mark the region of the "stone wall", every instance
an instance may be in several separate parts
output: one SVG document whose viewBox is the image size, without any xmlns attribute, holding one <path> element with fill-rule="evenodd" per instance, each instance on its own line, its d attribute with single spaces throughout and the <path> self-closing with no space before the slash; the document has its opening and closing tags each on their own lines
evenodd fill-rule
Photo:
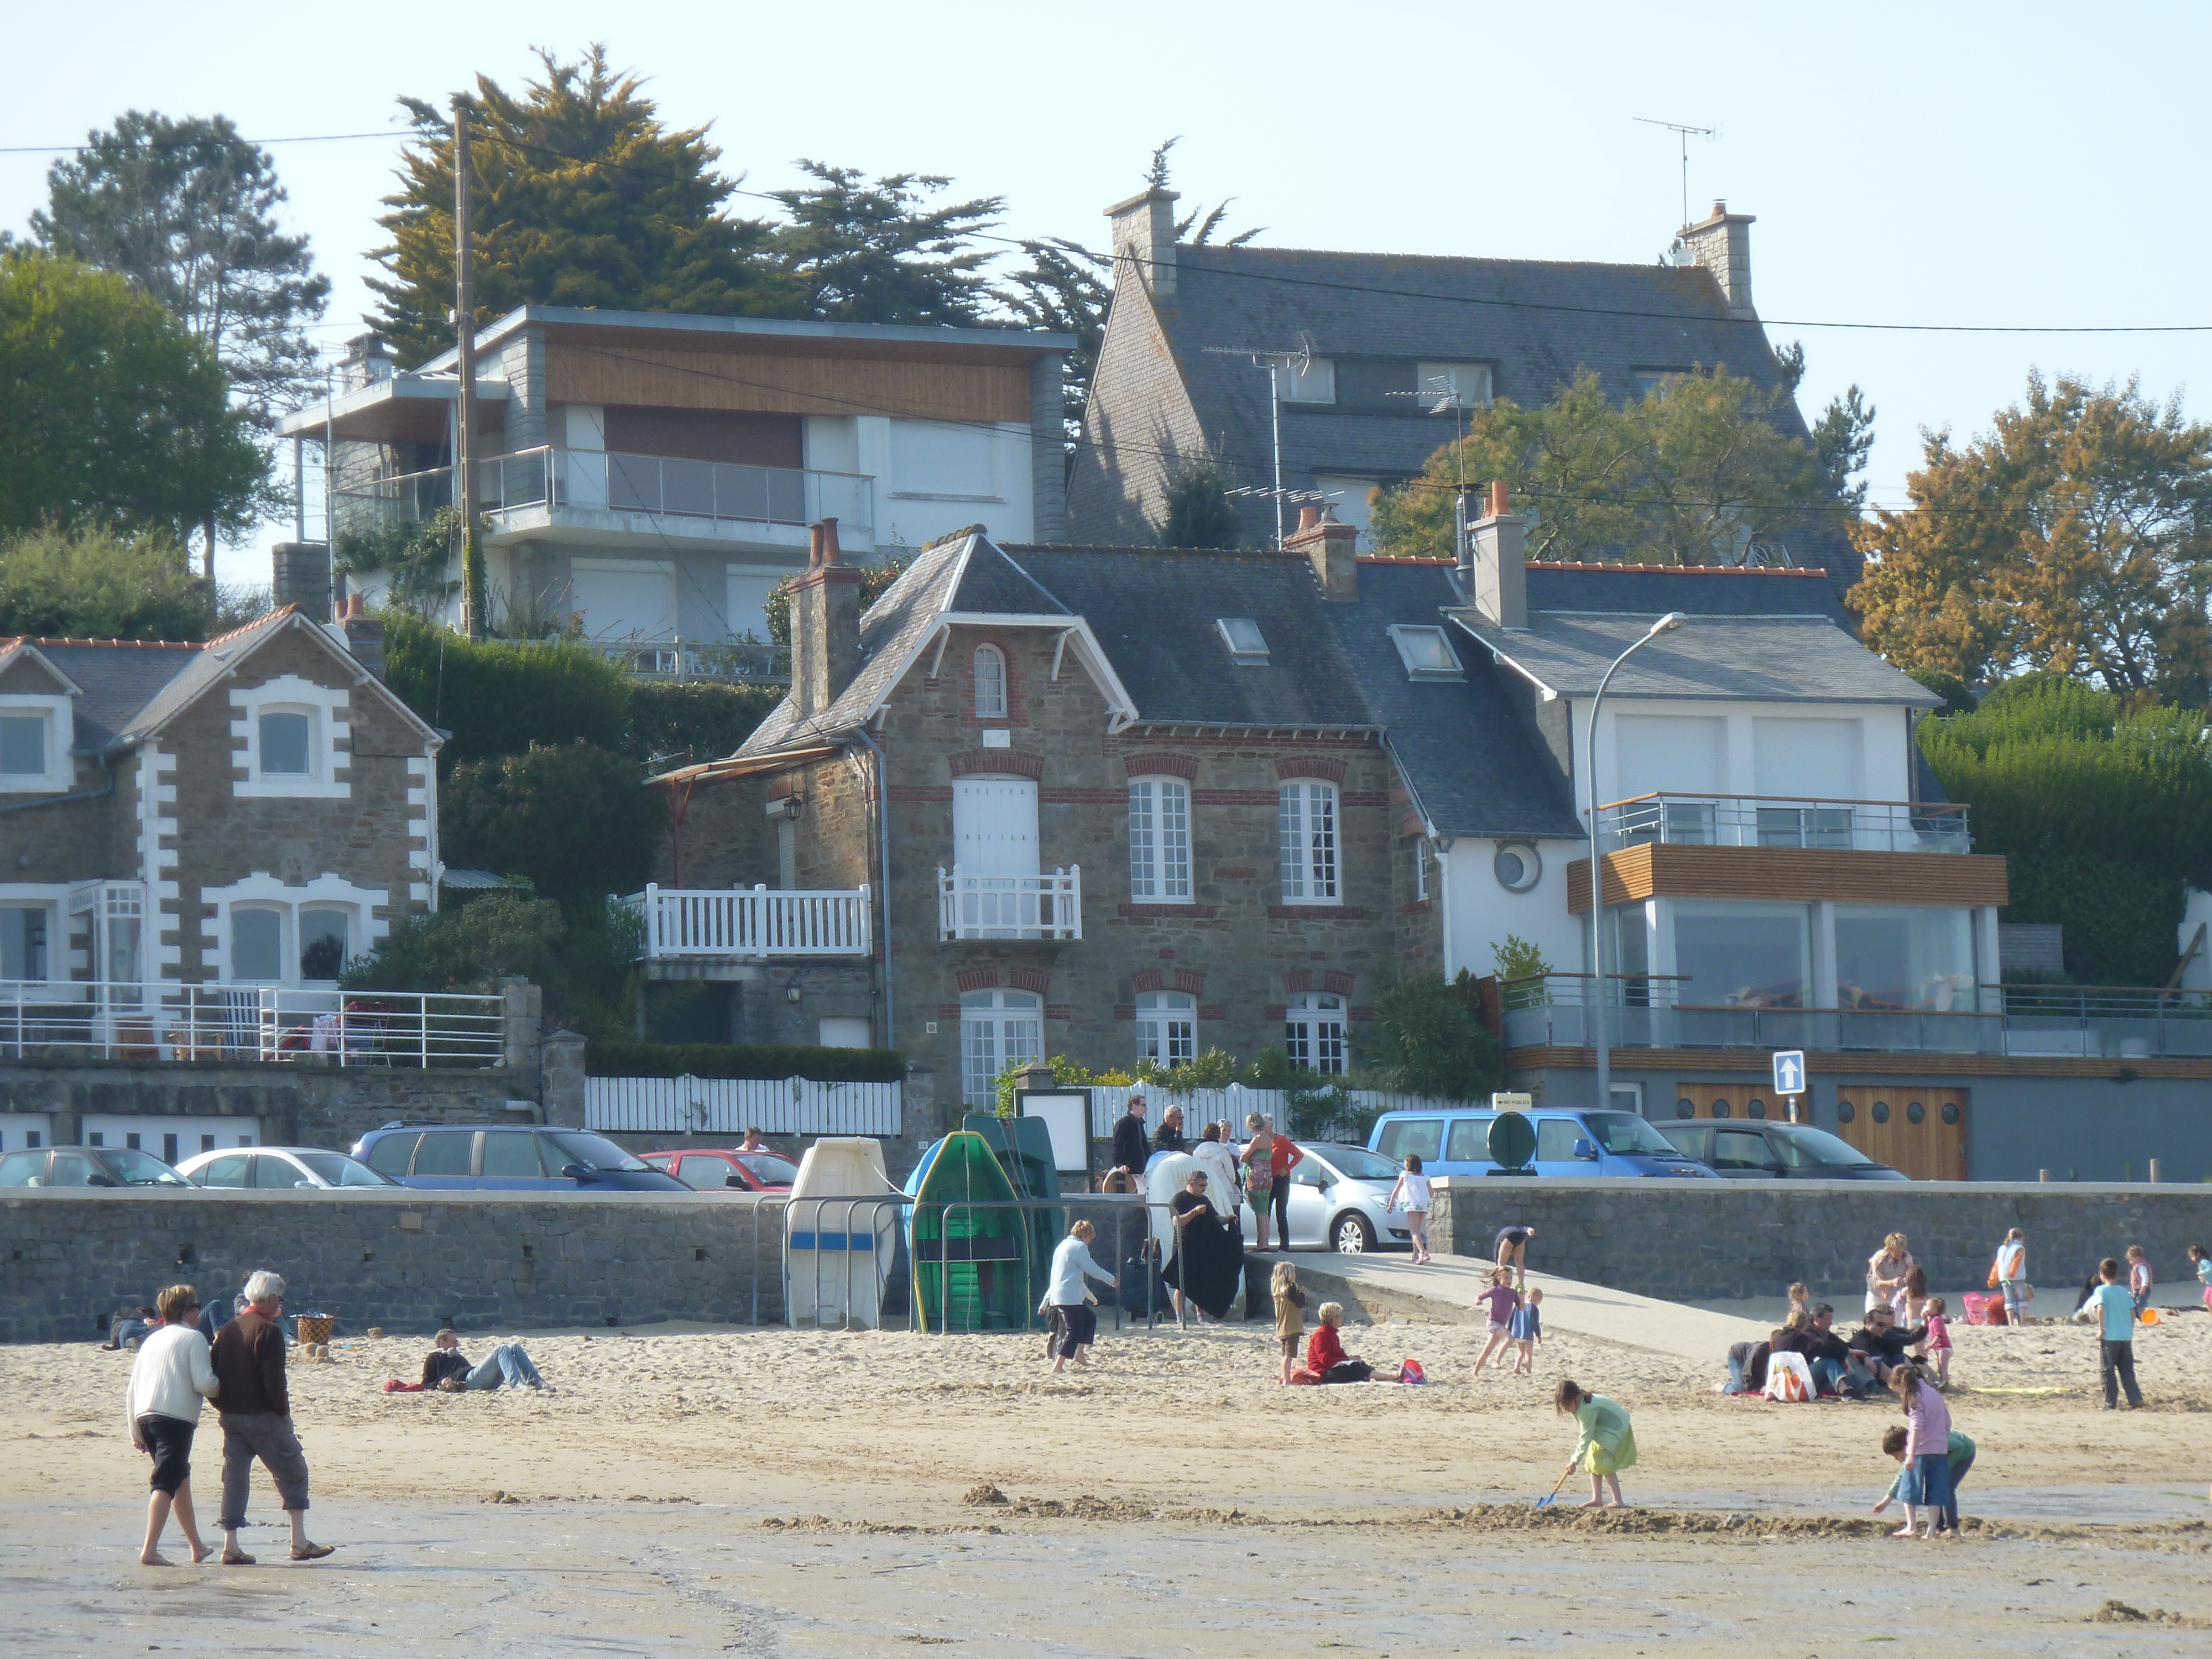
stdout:
<svg viewBox="0 0 2212 1659">
<path fill-rule="evenodd" d="M 1996 1247 L 2011 1226 L 2022 1229 L 2028 1248 L 2030 1279 L 2041 1289 L 2037 1314 L 2070 1314 L 2084 1277 L 2102 1259 L 2141 1243 L 2162 1280 L 2186 1277 L 2190 1243 L 2212 1244 L 2212 1188 L 2112 1185 L 1846 1182 L 1464 1178 L 1438 1189 L 1430 1228 L 1434 1249 L 1486 1258 L 1498 1228 L 1511 1223 L 1537 1227 L 1527 1256 L 1530 1267 L 1636 1293 L 1681 1300 L 1780 1296 L 1796 1279 L 1850 1311 L 1862 1305 L 1865 1263 L 1891 1231 L 1903 1231 L 1934 1292 L 1951 1297 L 1984 1288 Z"/>
</svg>

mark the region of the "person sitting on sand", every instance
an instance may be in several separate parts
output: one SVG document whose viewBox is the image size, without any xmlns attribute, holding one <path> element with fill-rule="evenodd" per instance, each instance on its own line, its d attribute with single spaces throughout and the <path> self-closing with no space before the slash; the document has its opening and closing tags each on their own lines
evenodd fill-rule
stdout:
<svg viewBox="0 0 2212 1659">
<path fill-rule="evenodd" d="M 1583 1507 L 1606 1507 L 1605 1489 L 1609 1484 L 1614 1507 L 1626 1507 L 1618 1477 L 1619 1472 L 1633 1465 L 1638 1457 L 1629 1412 L 1613 1400 L 1589 1393 L 1571 1378 L 1560 1382 L 1555 1394 L 1555 1412 L 1575 1415 L 1581 1432 L 1566 1471 L 1580 1468 L 1590 1475 L 1592 1497 Z"/>
<path fill-rule="evenodd" d="M 1839 1395 L 1853 1386 L 1848 1381 L 1850 1351 L 1844 1339 L 1833 1331 L 1834 1309 L 1824 1302 L 1814 1304 L 1798 1351 L 1806 1359 L 1817 1390 L 1823 1395 Z"/>
<path fill-rule="evenodd" d="M 1317 1312 L 1317 1323 L 1308 1341 L 1306 1366 L 1322 1383 L 1361 1382 L 1372 1380 L 1402 1381 L 1402 1368 L 1385 1372 L 1377 1370 L 1358 1356 L 1346 1352 L 1340 1335 L 1346 1312 L 1341 1304 L 1332 1302 L 1322 1304 Z"/>
<path fill-rule="evenodd" d="M 425 1359 L 422 1373 L 422 1388 L 451 1393 L 496 1390 L 503 1384 L 550 1392 L 519 1340 L 498 1344 L 483 1363 L 472 1366 L 459 1349 L 457 1332 L 449 1327 L 440 1329 L 434 1340 L 434 1350 Z"/>
<path fill-rule="evenodd" d="M 1868 1310 L 1863 1326 L 1849 1342 L 1848 1376 L 1855 1387 L 1862 1390 L 1887 1384 L 1889 1370 L 1904 1361 L 1906 1350 L 1924 1339 L 1924 1328 L 1899 1328 L 1893 1311 L 1885 1305 Z"/>
</svg>

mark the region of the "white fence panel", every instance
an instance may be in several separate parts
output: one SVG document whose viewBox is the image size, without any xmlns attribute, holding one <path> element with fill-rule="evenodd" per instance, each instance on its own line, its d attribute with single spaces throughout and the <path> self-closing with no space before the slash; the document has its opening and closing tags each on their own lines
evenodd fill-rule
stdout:
<svg viewBox="0 0 2212 1659">
<path fill-rule="evenodd" d="M 1257 1089 L 1233 1084 L 1224 1089 L 1176 1091 L 1152 1085 L 1092 1085 L 1091 1131 L 1095 1138 L 1110 1138 L 1115 1121 L 1123 1114 L 1129 1095 L 1141 1093 L 1147 1097 L 1147 1134 L 1156 1131 L 1163 1112 L 1171 1104 L 1183 1107 L 1188 1131 L 1194 1138 L 1205 1122 L 1226 1119 L 1242 1136 L 1248 1114 L 1256 1112 L 1273 1118 L 1279 1128 L 1288 1130 L 1289 1091 Z M 1437 1109 L 1473 1105 L 1486 1108 L 1489 1102 L 1455 1102 L 1395 1092 L 1348 1089 L 1346 1097 L 1356 1109 L 1377 1111 Z"/>
<path fill-rule="evenodd" d="M 777 1079 L 703 1079 L 687 1075 L 677 1078 L 586 1078 L 586 1127 L 602 1132 L 740 1135 L 750 1126 L 774 1134 L 882 1136 L 900 1134 L 902 1128 L 902 1085 L 896 1081 L 828 1082 L 797 1078 Z"/>
</svg>

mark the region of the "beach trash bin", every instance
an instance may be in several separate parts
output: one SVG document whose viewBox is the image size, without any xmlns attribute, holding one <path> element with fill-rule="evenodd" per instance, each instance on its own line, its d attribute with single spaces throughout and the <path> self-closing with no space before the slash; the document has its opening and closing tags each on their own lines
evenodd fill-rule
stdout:
<svg viewBox="0 0 2212 1659">
<path fill-rule="evenodd" d="M 1963 1298 L 1968 1325 L 1978 1326 L 2005 1323 L 2002 1295 L 1970 1291 L 1965 1293 Z"/>
<path fill-rule="evenodd" d="M 331 1316 L 318 1314 L 302 1314 L 297 1316 L 297 1341 L 303 1346 L 326 1344 L 331 1339 L 335 1318 Z"/>
</svg>

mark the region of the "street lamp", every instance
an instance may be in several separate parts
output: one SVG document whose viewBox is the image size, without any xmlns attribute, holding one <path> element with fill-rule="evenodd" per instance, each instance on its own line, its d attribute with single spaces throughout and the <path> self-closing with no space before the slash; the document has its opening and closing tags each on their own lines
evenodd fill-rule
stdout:
<svg viewBox="0 0 2212 1659">
<path fill-rule="evenodd" d="M 1605 1024 L 1602 866 L 1599 829 L 1596 746 L 1599 707 L 1614 674 L 1631 655 L 1662 635 L 1680 629 L 1687 620 L 1682 612 L 1667 613 L 1614 659 L 1601 679 L 1589 707 L 1586 739 L 1590 856 L 1593 994 L 1590 1002 L 1590 1033 L 1595 1050 L 1598 1109 L 1610 1109 L 1610 1058 Z"/>
</svg>

